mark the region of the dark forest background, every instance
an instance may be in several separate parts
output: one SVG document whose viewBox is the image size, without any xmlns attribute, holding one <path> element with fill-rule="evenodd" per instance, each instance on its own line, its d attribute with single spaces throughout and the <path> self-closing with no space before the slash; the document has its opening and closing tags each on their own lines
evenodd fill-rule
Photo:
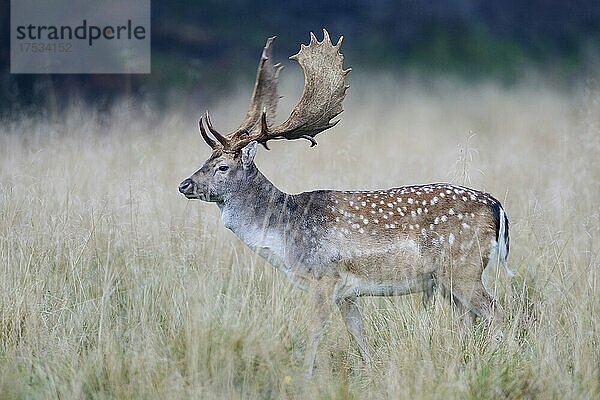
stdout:
<svg viewBox="0 0 600 400">
<path fill-rule="evenodd" d="M 497 1 L 479 0 L 474 1 L 458 0 L 398 1 L 386 0 L 330 2 L 303 0 L 274 1 L 214 0 L 193 1 L 177 0 L 152 2 L 152 74 L 145 75 L 10 75 L 9 56 L 10 0 L 0 0 L 0 113 L 11 113 L 17 110 L 44 110 L 50 105 L 57 109 L 81 97 L 97 107 L 109 107 L 114 100 L 122 96 L 151 101 L 159 105 L 176 96 L 193 96 L 209 101 L 231 90 L 239 83 L 252 80 L 260 51 L 267 37 L 277 34 L 276 57 L 281 61 L 297 51 L 300 41 L 307 42 L 310 30 L 319 34 L 325 26 L 335 39 L 342 34 L 346 37 L 344 52 L 352 67 L 364 71 L 384 71 L 396 74 L 414 70 L 425 76 L 449 75 L 468 82 L 490 79 L 509 85 L 517 83 L 530 71 L 546 76 L 553 82 L 566 87 L 594 71 L 600 64 L 600 2 L 596 0 Z"/>
</svg>

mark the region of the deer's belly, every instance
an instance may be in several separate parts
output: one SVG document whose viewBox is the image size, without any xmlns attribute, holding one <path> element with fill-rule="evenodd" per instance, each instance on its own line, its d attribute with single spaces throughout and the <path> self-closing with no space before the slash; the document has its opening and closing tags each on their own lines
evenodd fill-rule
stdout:
<svg viewBox="0 0 600 400">
<path fill-rule="evenodd" d="M 387 279 L 372 279 L 361 277 L 351 273 L 340 273 L 341 278 L 336 288 L 336 298 L 342 298 L 364 296 L 385 296 L 400 295 L 423 291 L 428 282 L 432 278 L 428 277 L 414 277 L 395 280 Z"/>
</svg>

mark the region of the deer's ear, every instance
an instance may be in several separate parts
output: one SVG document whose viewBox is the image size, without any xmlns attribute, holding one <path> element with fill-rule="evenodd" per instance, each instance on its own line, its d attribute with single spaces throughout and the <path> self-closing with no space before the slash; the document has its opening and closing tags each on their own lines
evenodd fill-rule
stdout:
<svg viewBox="0 0 600 400">
<path fill-rule="evenodd" d="M 242 163 L 243 169 L 247 169 L 252 165 L 257 149 L 257 143 L 256 141 L 252 141 L 244 147 L 243 147 L 241 151 L 242 157 Z"/>
</svg>

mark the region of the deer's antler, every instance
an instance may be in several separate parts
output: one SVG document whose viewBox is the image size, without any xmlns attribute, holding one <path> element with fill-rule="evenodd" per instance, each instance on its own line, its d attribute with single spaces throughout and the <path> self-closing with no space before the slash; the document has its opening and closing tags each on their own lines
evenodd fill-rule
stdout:
<svg viewBox="0 0 600 400">
<path fill-rule="evenodd" d="M 260 61 L 254 90 L 246 118 L 236 132 L 224 137 L 214 130 L 207 114 L 205 119 L 208 127 L 225 151 L 238 151 L 250 142 L 255 140 L 266 147 L 269 140 L 285 139 L 289 140 L 308 139 L 313 147 L 317 143 L 314 137 L 321 132 L 334 126 L 339 120 L 331 121 L 343 111 L 342 104 L 347 90 L 346 77 L 351 69 L 343 69 L 343 55 L 339 52 L 343 39 L 343 35 L 334 46 L 330 39 L 328 32 L 324 29 L 324 38 L 320 43 L 312 32 L 309 46 L 302 44 L 299 52 L 289 58 L 298 62 L 304 73 L 304 87 L 302 96 L 285 122 L 278 126 L 272 128 L 278 99 L 277 88 L 278 74 L 282 67 L 278 64 L 273 64 L 271 60 L 273 38 L 268 39 Z M 213 141 L 214 146 L 207 142 L 213 148 L 218 145 Z"/>
<path fill-rule="evenodd" d="M 304 73 L 304 87 L 302 97 L 292 111 L 288 119 L 282 124 L 272 129 L 262 131 L 256 140 L 263 144 L 272 139 L 286 139 L 291 140 L 304 138 L 310 141 L 312 146 L 316 145 L 315 136 L 321 132 L 336 125 L 340 120 L 331 121 L 343 111 L 342 104 L 348 87 L 345 80 L 351 69 L 343 69 L 343 55 L 339 52 L 343 39 L 341 35 L 336 45 L 332 45 L 328 32 L 324 29 L 324 37 L 320 43 L 312 32 L 309 46 L 301 45 L 301 51 L 289 58 L 298 61 Z"/>
</svg>

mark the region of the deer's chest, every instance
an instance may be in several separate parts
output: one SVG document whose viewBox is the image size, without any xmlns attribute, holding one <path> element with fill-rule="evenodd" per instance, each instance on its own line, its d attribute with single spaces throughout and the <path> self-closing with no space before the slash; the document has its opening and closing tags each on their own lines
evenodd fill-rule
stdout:
<svg viewBox="0 0 600 400">
<path fill-rule="evenodd" d="M 251 249 L 278 270 L 284 273 L 291 283 L 302 289 L 306 288 L 306 277 L 294 269 L 291 264 L 282 238 L 274 232 L 264 232 L 256 231 L 254 232 L 246 231 L 238 235 L 243 242 Z"/>
<path fill-rule="evenodd" d="M 275 267 L 281 270 L 286 270 L 286 253 L 284 244 L 281 237 L 268 229 L 263 230 L 253 227 L 232 227 L 234 228 L 228 227 L 230 229 L 252 250 L 265 259 Z"/>
<path fill-rule="evenodd" d="M 238 214 L 226 212 L 221 213 L 223 224 L 233 232 L 252 250 L 267 261 L 277 269 L 284 273 L 293 284 L 300 287 L 304 287 L 304 278 L 294 272 L 291 267 L 288 253 L 283 236 L 275 229 L 267 227 L 264 228 L 256 224 L 244 223 Z"/>
</svg>

